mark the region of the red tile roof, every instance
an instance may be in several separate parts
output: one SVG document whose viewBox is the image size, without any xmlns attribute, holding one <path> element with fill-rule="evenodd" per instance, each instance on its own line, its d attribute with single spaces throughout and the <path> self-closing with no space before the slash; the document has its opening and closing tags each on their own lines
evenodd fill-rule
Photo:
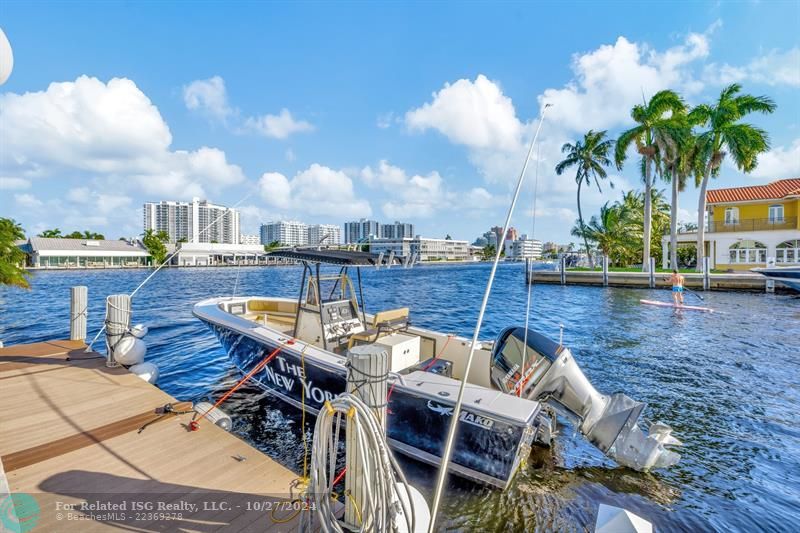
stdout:
<svg viewBox="0 0 800 533">
<path fill-rule="evenodd" d="M 774 200 L 786 198 L 790 196 L 795 196 L 800 194 L 800 178 L 793 178 L 780 180 L 764 185 L 731 188 L 711 190 L 707 191 L 706 196 L 706 200 L 708 204 L 719 203 L 728 203 L 761 200 Z"/>
</svg>

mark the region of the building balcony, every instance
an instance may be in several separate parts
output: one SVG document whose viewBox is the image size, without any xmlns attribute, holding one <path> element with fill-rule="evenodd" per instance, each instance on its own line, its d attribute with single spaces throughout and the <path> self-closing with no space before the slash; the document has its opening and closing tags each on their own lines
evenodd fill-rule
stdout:
<svg viewBox="0 0 800 533">
<path fill-rule="evenodd" d="M 733 232 L 756 231 L 765 231 L 795 229 L 798 228 L 797 217 L 785 217 L 781 218 L 768 218 L 742 219 L 731 222 L 723 222 L 711 221 L 707 223 L 705 229 L 706 233 L 720 233 Z M 697 231 L 681 231 L 680 234 L 695 233 Z"/>
</svg>

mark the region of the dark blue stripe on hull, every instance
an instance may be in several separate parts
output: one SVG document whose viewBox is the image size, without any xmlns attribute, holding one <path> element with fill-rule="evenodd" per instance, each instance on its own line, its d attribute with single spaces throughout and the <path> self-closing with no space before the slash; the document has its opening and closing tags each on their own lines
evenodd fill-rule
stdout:
<svg viewBox="0 0 800 533">
<path fill-rule="evenodd" d="M 462 410 L 452 463 L 474 471 L 476 475 L 460 472 L 467 477 L 504 487 L 513 476 L 520 442 L 530 443 L 531 435 L 525 433 L 525 427 L 511 424 L 489 416 L 485 413 Z M 442 457 L 447 430 L 455 401 L 419 395 L 398 383 L 390 395 L 388 406 L 387 434 L 390 439 L 405 445 L 403 453 L 414 455 L 414 449 L 423 452 L 417 458 L 425 460 Z M 306 406 L 317 412 L 325 402 L 346 390 L 346 370 L 343 365 L 339 368 L 331 368 L 318 364 L 314 358 L 305 358 L 304 365 L 297 354 L 284 349 L 262 370 L 253 377 L 262 387 L 298 407 L 303 400 Z M 232 360 L 243 373 L 247 373 L 276 348 L 226 328 L 212 326 L 222 345 Z M 304 366 L 306 381 L 302 379 Z"/>
</svg>

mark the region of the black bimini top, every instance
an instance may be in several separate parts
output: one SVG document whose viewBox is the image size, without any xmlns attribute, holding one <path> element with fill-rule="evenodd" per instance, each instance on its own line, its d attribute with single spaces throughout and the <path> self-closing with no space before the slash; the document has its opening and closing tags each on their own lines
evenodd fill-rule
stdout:
<svg viewBox="0 0 800 533">
<path fill-rule="evenodd" d="M 347 266 L 374 266 L 379 264 L 388 265 L 388 254 L 385 254 L 381 264 L 379 255 L 367 252 L 326 249 L 321 250 L 311 249 L 291 249 L 289 250 L 278 250 L 270 252 L 266 255 L 270 256 L 307 262 L 333 264 Z M 402 264 L 402 259 L 394 256 L 392 264 Z"/>
</svg>

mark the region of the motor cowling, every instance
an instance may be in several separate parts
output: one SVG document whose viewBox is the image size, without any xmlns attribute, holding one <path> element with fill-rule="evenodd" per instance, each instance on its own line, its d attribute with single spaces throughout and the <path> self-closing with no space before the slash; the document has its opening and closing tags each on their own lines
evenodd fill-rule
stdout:
<svg viewBox="0 0 800 533">
<path fill-rule="evenodd" d="M 678 462 L 680 455 L 666 447 L 673 445 L 681 445 L 680 441 L 671 435 L 671 427 L 662 423 L 651 424 L 648 434 L 638 427 L 638 420 L 646 405 L 623 394 L 603 395 L 594 388 L 580 368 L 569 350 L 532 329 L 513 327 L 502 331 L 493 347 L 491 375 L 493 383 L 505 392 L 544 402 L 579 419 L 579 430 L 592 444 L 620 464 L 640 471 L 671 466 Z"/>
</svg>

